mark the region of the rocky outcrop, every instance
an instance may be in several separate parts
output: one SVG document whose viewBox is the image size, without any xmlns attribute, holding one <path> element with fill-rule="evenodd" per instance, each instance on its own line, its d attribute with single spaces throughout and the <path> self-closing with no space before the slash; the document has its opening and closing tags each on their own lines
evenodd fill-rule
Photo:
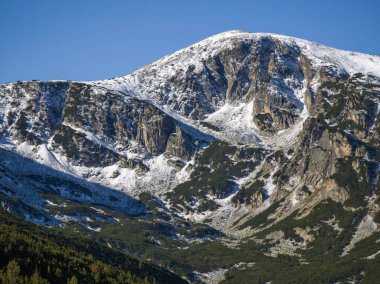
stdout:
<svg viewBox="0 0 380 284">
<path fill-rule="evenodd" d="M 297 142 L 292 148 L 292 153 L 284 158 L 277 162 L 280 168 L 273 178 L 278 188 L 275 200 L 280 200 L 289 196 L 288 200 L 310 209 L 310 204 L 317 205 L 320 200 L 331 199 L 337 202 L 354 205 L 354 207 L 366 206 L 367 200 L 375 191 L 378 178 L 378 168 L 380 153 L 373 135 L 379 137 L 379 132 L 374 126 L 377 117 L 376 107 L 378 99 L 378 89 L 380 81 L 370 76 L 364 76 L 360 74 L 356 74 L 350 77 L 344 76 L 331 76 L 331 74 L 325 74 L 322 83 L 316 91 L 314 98 L 309 107 L 313 116 L 306 120 Z"/>
<path fill-rule="evenodd" d="M 1 124 L 3 136 L 7 137 L 36 146 L 46 144 L 54 151 L 67 158 L 74 164 L 89 167 L 105 167 L 117 163 L 121 166 L 126 167 L 144 169 L 143 160 L 151 155 L 156 156 L 167 152 L 167 155 L 188 161 L 196 149 L 196 139 L 182 129 L 177 121 L 149 103 L 115 92 L 83 83 L 69 82 L 36 82 L 10 84 L 2 86 L 1 91 L 3 95 L 1 98 L 7 107 L 3 110 L 5 119 Z"/>
<path fill-rule="evenodd" d="M 195 139 L 185 132 L 177 125 L 175 132 L 171 133 L 170 137 L 168 138 L 165 153 L 167 155 L 170 157 L 177 157 L 185 161 L 190 160 L 192 156 L 199 148 L 200 141 Z"/>
<path fill-rule="evenodd" d="M 35 145 L 45 143 L 58 127 L 60 123 L 67 90 L 70 88 L 70 82 L 45 82 L 33 81 L 31 82 L 20 82 L 0 86 L 0 102 L 2 106 L 0 111 L 2 119 L 0 121 L 0 132 L 3 137 L 9 136 L 22 142 L 25 141 Z"/>
</svg>

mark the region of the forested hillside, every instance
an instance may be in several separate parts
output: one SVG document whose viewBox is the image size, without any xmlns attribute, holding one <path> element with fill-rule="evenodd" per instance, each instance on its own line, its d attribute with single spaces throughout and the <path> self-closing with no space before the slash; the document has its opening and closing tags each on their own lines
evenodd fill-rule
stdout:
<svg viewBox="0 0 380 284">
<path fill-rule="evenodd" d="M 1 209 L 0 214 L 0 283 L 7 283 L 133 283 L 187 283 L 177 276 L 154 265 L 114 250 L 102 245 L 77 236 L 69 236 L 55 229 L 41 227 L 24 221 Z"/>
</svg>

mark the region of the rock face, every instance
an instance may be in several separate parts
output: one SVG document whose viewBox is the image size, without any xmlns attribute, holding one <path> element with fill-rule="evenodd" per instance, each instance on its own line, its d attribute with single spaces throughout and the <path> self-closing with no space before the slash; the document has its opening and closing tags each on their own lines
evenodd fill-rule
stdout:
<svg viewBox="0 0 380 284">
<path fill-rule="evenodd" d="M 374 127 L 378 115 L 376 110 L 379 100 L 379 79 L 371 76 L 367 77 L 357 74 L 348 79 L 340 78 L 332 78 L 328 81 L 322 83 L 316 94 L 312 113 L 314 117 L 307 120 L 299 141 L 295 148 L 295 154 L 290 160 L 288 176 L 298 175 L 304 179 L 306 185 L 310 188 L 326 188 L 326 181 L 332 178 L 342 185 L 349 176 L 339 177 L 344 174 L 350 175 L 349 170 L 351 174 L 356 175 L 359 182 L 365 184 L 366 191 L 375 191 L 378 173 L 378 168 L 380 153 L 375 137 L 379 137 L 379 130 Z M 346 196 L 342 195 L 340 200 L 345 201 Z"/>
<path fill-rule="evenodd" d="M 66 93 L 70 86 L 70 82 L 35 82 L 23 82 L 1 86 L 2 117 L 1 126 L 1 132 L 3 137 L 8 136 L 21 142 L 25 141 L 31 144 L 37 145 L 47 141 L 48 137 L 58 128 L 62 114 L 64 103 L 66 99 Z"/>
<path fill-rule="evenodd" d="M 127 152 L 131 149 L 141 154 L 156 156 L 167 152 L 171 156 L 175 156 L 186 161 L 190 159 L 196 149 L 195 138 L 182 129 L 180 123 L 159 109 L 150 104 L 126 95 L 83 83 L 67 82 L 26 82 L 2 86 L 3 101 L 6 107 L 3 111 L 4 119 L 1 126 L 3 136 L 16 140 L 20 143 L 25 142 L 32 145 L 48 144 L 49 148 L 59 154 L 66 157 L 73 163 L 89 167 L 98 166 L 103 167 L 118 163 L 123 166 L 135 167 L 138 163 L 131 160 Z"/>
<path fill-rule="evenodd" d="M 163 59 L 124 78 L 119 79 L 126 80 L 131 87 L 138 92 L 144 93 L 156 99 L 158 104 L 165 105 L 187 117 L 194 119 L 204 119 L 208 115 L 227 103 L 234 105 L 250 102 L 254 99 L 253 112 L 255 119 L 259 121 L 266 114 L 266 119 L 271 121 L 274 129 L 284 129 L 294 124 L 303 106 L 296 95 L 303 87 L 305 78 L 299 57 L 301 52 L 299 47 L 295 44 L 285 42 L 269 36 L 244 38 L 241 33 L 235 33 L 228 37 L 216 36 L 206 40 Z"/>
<path fill-rule="evenodd" d="M 269 240 L 270 248 L 264 255 L 271 256 L 285 254 L 301 258 L 301 250 L 308 250 L 318 239 L 319 230 L 329 228 L 341 233 L 346 255 L 358 243 L 378 233 L 380 149 L 380 57 L 337 50 L 299 39 L 269 34 L 252 34 L 233 30 L 209 38 L 161 59 L 126 76 L 109 80 L 89 82 L 54 81 L 50 82 L 19 82 L 0 85 L 0 118 L 1 150 L 7 160 L 18 159 L 28 165 L 38 162 L 50 176 L 59 175 L 58 180 L 40 176 L 41 167 L 29 174 L 25 168 L 15 177 L 17 165 L 4 160 L 0 164 L 2 206 L 17 212 L 26 212 L 40 223 L 57 224 L 63 221 L 42 209 L 44 202 L 39 195 L 57 193 L 70 201 L 101 204 L 128 211 L 120 202 L 137 209 L 131 212 L 147 212 L 143 205 L 129 197 L 125 200 L 120 196 L 127 194 L 143 200 L 148 192 L 160 207 L 153 213 L 174 220 L 188 220 L 197 224 L 205 223 L 229 237 L 250 237 L 262 246 Z M 43 191 L 41 184 L 53 182 L 54 186 Z M 276 238 L 262 238 L 263 231 Z M 317 224 L 313 215 L 325 218 Z M 18 207 L 12 196 L 22 204 Z M 276 243 L 281 236 L 281 246 Z"/>
</svg>

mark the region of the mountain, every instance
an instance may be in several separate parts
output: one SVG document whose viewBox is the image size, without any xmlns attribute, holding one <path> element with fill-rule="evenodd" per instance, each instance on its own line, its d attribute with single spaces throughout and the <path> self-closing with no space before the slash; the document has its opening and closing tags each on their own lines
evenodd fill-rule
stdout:
<svg viewBox="0 0 380 284">
<path fill-rule="evenodd" d="M 304 40 L 273 34 L 255 34 L 238 31 L 229 31 L 209 38 L 161 59 L 128 75 L 108 80 L 85 82 L 61 81 L 42 81 L 18 82 L 0 85 L 0 131 L 1 135 L 0 186 L 1 205 L 9 211 L 37 224 L 61 227 L 63 231 L 76 232 L 117 249 L 151 260 L 194 282 L 219 283 L 253 282 L 375 282 L 380 266 L 378 256 L 380 249 L 379 214 L 380 128 L 379 112 L 380 96 L 380 57 L 335 49 Z"/>
</svg>

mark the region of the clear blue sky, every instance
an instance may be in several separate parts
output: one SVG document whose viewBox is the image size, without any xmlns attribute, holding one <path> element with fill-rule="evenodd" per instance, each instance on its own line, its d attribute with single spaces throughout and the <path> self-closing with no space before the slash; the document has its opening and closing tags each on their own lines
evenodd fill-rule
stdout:
<svg viewBox="0 0 380 284">
<path fill-rule="evenodd" d="M 0 82 L 37 79 L 43 80 L 54 79 L 89 80 L 102 79 L 125 75 L 142 66 L 211 35 L 231 29 L 239 29 L 251 32 L 271 32 L 303 38 L 338 48 L 380 55 L 380 0 L 322 0 L 284 1 L 263 0 L 259 1 L 221 0 L 133 0 L 0 0 Z"/>
</svg>

